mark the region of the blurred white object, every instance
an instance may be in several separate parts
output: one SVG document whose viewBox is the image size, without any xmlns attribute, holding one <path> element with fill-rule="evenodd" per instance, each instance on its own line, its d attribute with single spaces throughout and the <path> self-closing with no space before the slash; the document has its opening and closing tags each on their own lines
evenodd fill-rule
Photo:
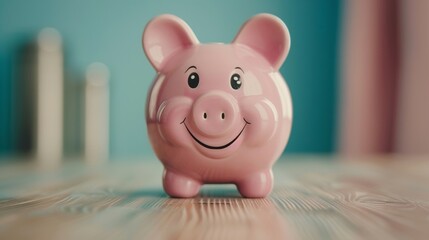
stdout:
<svg viewBox="0 0 429 240">
<path fill-rule="evenodd" d="M 63 146 L 63 81 L 64 81 L 62 40 L 61 36 L 57 30 L 50 28 L 45 28 L 39 33 L 37 41 L 37 84 L 37 94 L 36 132 L 36 157 L 39 162 L 45 164 L 55 164 L 60 162 L 62 158 Z"/>
<path fill-rule="evenodd" d="M 107 160 L 109 155 L 109 76 L 109 70 L 103 63 L 93 63 L 88 68 L 86 74 L 85 101 L 85 158 L 88 163 L 99 163 Z"/>
</svg>

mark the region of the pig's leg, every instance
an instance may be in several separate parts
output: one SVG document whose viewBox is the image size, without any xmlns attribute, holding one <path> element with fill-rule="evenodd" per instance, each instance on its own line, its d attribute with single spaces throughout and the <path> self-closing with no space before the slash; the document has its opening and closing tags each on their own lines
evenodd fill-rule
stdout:
<svg viewBox="0 0 429 240">
<path fill-rule="evenodd" d="M 265 197 L 271 192 L 273 184 L 273 177 L 271 169 L 259 172 L 250 175 L 241 180 L 236 183 L 238 189 L 240 193 L 243 197 L 252 198 L 260 198 Z"/>
<path fill-rule="evenodd" d="M 163 185 L 164 189 L 168 195 L 172 197 L 185 198 L 193 197 L 198 194 L 201 186 L 201 183 L 187 176 L 165 169 L 163 177 Z"/>
</svg>

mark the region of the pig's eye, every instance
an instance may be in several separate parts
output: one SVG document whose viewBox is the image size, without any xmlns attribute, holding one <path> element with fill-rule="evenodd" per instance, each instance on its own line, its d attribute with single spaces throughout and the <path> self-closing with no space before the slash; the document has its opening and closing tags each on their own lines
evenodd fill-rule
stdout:
<svg viewBox="0 0 429 240">
<path fill-rule="evenodd" d="M 196 88 L 198 86 L 199 82 L 199 75 L 195 72 L 194 72 L 190 74 L 188 78 L 188 86 L 191 88 Z"/>
<path fill-rule="evenodd" d="M 230 81 L 231 87 L 236 90 L 240 88 L 242 84 L 240 75 L 236 73 L 232 75 Z"/>
</svg>

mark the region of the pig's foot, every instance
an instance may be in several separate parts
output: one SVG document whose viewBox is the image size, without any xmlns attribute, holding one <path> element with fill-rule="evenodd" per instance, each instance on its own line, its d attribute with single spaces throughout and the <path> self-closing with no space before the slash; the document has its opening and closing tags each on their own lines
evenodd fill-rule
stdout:
<svg viewBox="0 0 429 240">
<path fill-rule="evenodd" d="M 163 179 L 163 186 L 165 191 L 168 195 L 172 197 L 183 198 L 188 198 L 193 197 L 197 195 L 201 187 L 201 183 L 191 178 L 175 172 L 165 169 Z"/>
<path fill-rule="evenodd" d="M 259 172 L 246 177 L 240 181 L 236 183 L 238 190 L 243 197 L 252 198 L 261 198 L 265 197 L 271 192 L 273 184 L 273 177 L 271 169 L 270 170 Z"/>
</svg>

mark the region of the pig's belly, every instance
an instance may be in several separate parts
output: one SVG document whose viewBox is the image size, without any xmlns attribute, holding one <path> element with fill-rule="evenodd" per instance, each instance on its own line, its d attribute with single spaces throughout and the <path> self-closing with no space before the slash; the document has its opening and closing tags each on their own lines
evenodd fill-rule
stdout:
<svg viewBox="0 0 429 240">
<path fill-rule="evenodd" d="M 154 151 L 167 170 L 176 172 L 188 176 L 205 183 L 231 183 L 239 181 L 249 175 L 264 171 L 268 171 L 279 157 L 283 151 L 288 139 L 288 132 L 285 132 L 285 129 L 279 126 L 275 135 L 263 145 L 256 147 L 248 147 L 243 144 L 238 150 L 231 155 L 227 157 L 219 159 L 212 159 L 201 154 L 197 150 L 183 147 L 172 146 L 164 141 L 158 132 L 156 124 L 148 124 L 148 132 Z"/>
</svg>

